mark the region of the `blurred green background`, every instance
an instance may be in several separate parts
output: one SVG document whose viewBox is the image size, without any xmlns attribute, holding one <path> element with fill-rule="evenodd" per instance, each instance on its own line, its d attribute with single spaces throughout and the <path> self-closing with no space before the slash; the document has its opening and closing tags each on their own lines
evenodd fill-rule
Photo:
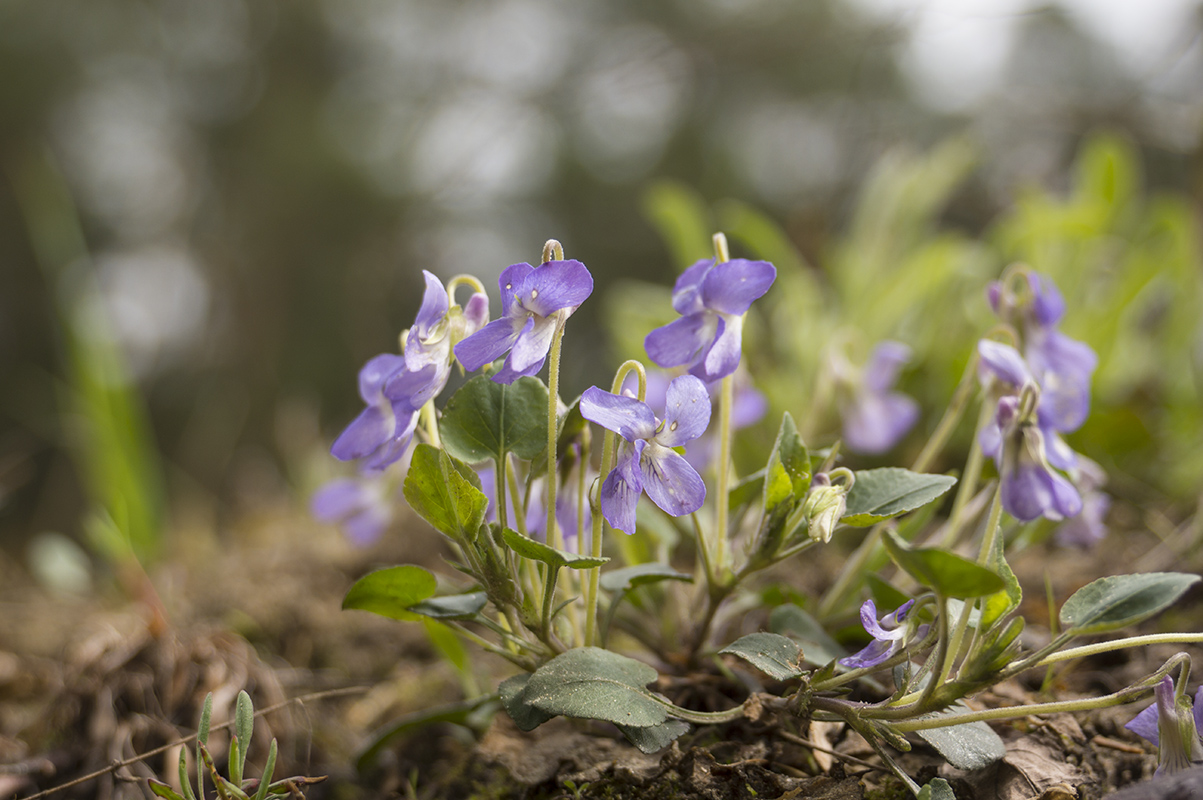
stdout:
<svg viewBox="0 0 1203 800">
<path fill-rule="evenodd" d="M 930 431 L 979 333 L 992 324 L 981 290 L 1012 259 L 1025 259 L 1060 282 L 1070 306 L 1064 329 L 1100 351 L 1095 417 L 1070 442 L 1103 464 L 1129 497 L 1189 509 L 1203 480 L 1203 339 L 1198 230 L 1203 173 L 1203 11 L 1196 1 L 1059 3 L 874 0 L 448 1 L 425 0 L 3 0 L 0 15 L 0 544 L 18 547 L 43 529 L 77 533 L 86 508 L 94 542 L 113 532 L 150 548 L 168 507 L 204 508 L 217 521 L 312 485 L 315 459 L 360 406 L 354 376 L 367 357 L 394 349 L 420 302 L 420 271 L 479 274 L 489 286 L 507 264 L 535 260 L 550 236 L 593 270 L 599 289 L 569 327 L 563 395 L 573 397 L 637 348 L 676 273 L 717 226 L 730 233 L 734 254 L 772 258 L 782 270 L 778 285 L 749 324 L 749 343 L 766 353 L 752 370 L 778 413 L 807 402 L 822 348 L 836 330 L 854 330 L 863 352 L 880 337 L 905 340 L 917 353 L 901 387 L 921 400 Z M 831 438 L 837 426 L 816 416 L 814 436 Z M 596 327 L 617 320 L 619 336 L 597 335 Z"/>
</svg>

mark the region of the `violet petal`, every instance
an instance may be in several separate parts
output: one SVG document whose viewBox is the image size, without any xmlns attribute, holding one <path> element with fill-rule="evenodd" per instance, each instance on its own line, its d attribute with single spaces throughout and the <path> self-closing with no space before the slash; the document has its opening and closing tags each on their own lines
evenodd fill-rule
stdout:
<svg viewBox="0 0 1203 800">
<path fill-rule="evenodd" d="M 593 289 L 593 278 L 583 263 L 574 260 L 548 262 L 536 268 L 527 275 L 521 286 L 521 295 L 515 295 L 515 301 L 527 310 L 546 318 L 560 309 L 578 307 L 589 297 Z M 515 292 L 520 288 L 515 283 Z"/>
<path fill-rule="evenodd" d="M 708 312 L 700 312 L 692 315 L 682 317 L 649 333 L 645 339 L 645 348 L 650 359 L 661 367 L 691 366 L 699 360 L 702 354 L 712 343 L 718 331 L 720 321 L 716 314 Z"/>
<path fill-rule="evenodd" d="M 655 442 L 668 447 L 676 447 L 698 438 L 705 432 L 711 418 L 711 401 L 705 385 L 701 380 L 691 375 L 683 375 L 674 379 L 667 387 L 664 418 L 662 427 L 655 437 Z"/>
<path fill-rule="evenodd" d="M 629 442 L 650 438 L 655 434 L 656 420 L 654 414 L 648 405 L 630 397 L 616 395 L 596 387 L 589 387 L 582 396 L 579 405 L 580 413 L 584 418 L 618 434 Z"/>
<path fill-rule="evenodd" d="M 347 461 L 365 457 L 371 454 L 393 435 L 396 421 L 392 414 L 377 406 L 369 406 L 345 428 L 331 447 L 331 454 L 339 460 Z"/>
<path fill-rule="evenodd" d="M 604 481 L 600 492 L 600 503 L 603 516 L 612 528 L 634 535 L 636 528 L 636 508 L 639 497 L 643 490 L 642 479 L 638 464 L 643 442 L 639 440 L 635 445 L 621 445 L 619 449 L 620 460 Z"/>
<path fill-rule="evenodd" d="M 705 259 L 696 262 L 684 271 L 676 280 L 672 294 L 672 307 L 679 315 L 686 316 L 701 312 L 704 307 L 702 296 L 702 284 L 706 275 L 715 264 L 715 259 Z"/>
<path fill-rule="evenodd" d="M 703 505 L 705 498 L 705 485 L 701 478 L 683 457 L 673 450 L 653 442 L 648 442 L 642 451 L 640 466 L 643 476 L 643 488 L 655 504 L 671 516 L 681 516 L 696 511 Z"/>
<path fill-rule="evenodd" d="M 705 275 L 702 285 L 703 304 L 708 308 L 727 314 L 739 316 L 747 312 L 753 302 L 765 294 L 772 285 L 776 276 L 776 268 L 766 261 L 752 261 L 744 259 L 733 259 L 722 264 L 718 264 Z"/>
<path fill-rule="evenodd" d="M 474 334 L 459 342 L 454 349 L 455 356 L 465 370 L 472 372 L 492 362 L 504 354 L 516 341 L 522 329 L 523 318 L 503 317 L 486 325 Z"/>
</svg>

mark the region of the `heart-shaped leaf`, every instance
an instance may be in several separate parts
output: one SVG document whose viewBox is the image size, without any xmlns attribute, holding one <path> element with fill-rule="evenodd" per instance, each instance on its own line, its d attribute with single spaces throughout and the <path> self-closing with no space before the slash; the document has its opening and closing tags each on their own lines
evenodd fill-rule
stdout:
<svg viewBox="0 0 1203 800">
<path fill-rule="evenodd" d="M 512 550 L 522 557 L 542 562 L 554 567 L 567 567 L 575 569 L 585 569 L 597 567 L 609 561 L 609 557 L 598 557 L 584 556 L 566 551 L 559 550 L 543 543 L 525 536 L 506 527 L 502 532 L 503 539 Z"/>
<path fill-rule="evenodd" d="M 557 714 L 545 713 L 525 700 L 524 691 L 533 673 L 521 673 L 505 680 L 498 686 L 498 692 L 503 705 L 519 729 L 523 731 L 530 731 L 552 718 Z"/>
<path fill-rule="evenodd" d="M 410 606 L 408 610 L 416 614 L 436 619 L 445 619 L 460 620 L 474 618 L 487 603 L 487 596 L 484 591 L 430 598 Z"/>
<path fill-rule="evenodd" d="M 746 635 L 719 651 L 723 654 L 731 654 L 741 658 L 776 680 L 783 681 L 799 677 L 805 673 L 799 666 L 803 659 L 803 650 L 793 639 L 774 633 L 759 632 Z"/>
<path fill-rule="evenodd" d="M 1201 578 L 1197 575 L 1178 573 L 1146 573 L 1101 578 L 1078 590 L 1063 605 L 1060 612 L 1060 622 L 1064 631 L 1079 635 L 1107 632 L 1139 622 L 1163 610 L 1179 598 L 1186 590 Z"/>
<path fill-rule="evenodd" d="M 957 482 L 952 476 L 918 473 L 901 468 L 890 467 L 855 472 L 856 480 L 847 497 L 845 514 L 840 521 L 844 524 L 857 527 L 870 526 L 884 520 L 922 507 L 943 495 Z"/>
<path fill-rule="evenodd" d="M 499 462 L 505 453 L 511 452 L 523 459 L 532 459 L 547 447 L 548 388 L 534 377 L 523 377 L 509 385 L 498 383 L 483 375 L 478 375 L 470 380 L 451 397 L 444 409 L 439 428 L 443 444 L 452 455 L 468 463 L 474 463 L 490 459 Z"/>
<path fill-rule="evenodd" d="M 657 672 L 645 664 L 610 651 L 592 647 L 571 649 L 556 657 L 533 673 L 523 689 L 521 701 L 547 714 L 608 721 L 623 726 L 644 728 L 661 724 L 668 718 L 666 706 L 653 698 L 645 687 L 658 677 Z"/>
<path fill-rule="evenodd" d="M 1005 585 L 1001 577 L 990 570 L 951 552 L 933 548 L 913 548 L 893 531 L 886 531 L 882 541 L 894 561 L 921 584 L 930 588 L 945 597 L 963 599 L 987 595 L 1002 590 Z"/>
<path fill-rule="evenodd" d="M 652 754 L 668 746 L 673 741 L 690 730 L 689 724 L 683 721 L 675 719 L 669 719 L 658 725 L 643 727 L 636 727 L 621 725 L 617 726 L 630 742 L 645 754 Z"/>
<path fill-rule="evenodd" d="M 425 569 L 412 565 L 402 565 L 379 570 L 362 577 L 353 585 L 344 598 L 341 608 L 366 610 L 389 618 L 409 621 L 419 618 L 406 609 L 434 595 L 437 589 L 436 578 Z"/>
<path fill-rule="evenodd" d="M 474 541 L 485 516 L 489 499 L 480 489 L 480 481 L 474 470 L 439 448 L 423 443 L 416 446 L 403 487 L 404 496 L 412 508 L 438 531 L 458 542 Z"/>
</svg>

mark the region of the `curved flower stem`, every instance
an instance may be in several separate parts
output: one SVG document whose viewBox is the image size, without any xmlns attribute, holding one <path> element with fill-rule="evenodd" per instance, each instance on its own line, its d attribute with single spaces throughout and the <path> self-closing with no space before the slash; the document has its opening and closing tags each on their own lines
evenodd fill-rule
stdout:
<svg viewBox="0 0 1203 800">
<path fill-rule="evenodd" d="M 596 558 L 601 557 L 602 549 L 603 517 L 600 510 L 600 491 L 602 482 L 613 468 L 615 456 L 615 433 L 607 430 L 604 436 L 600 476 L 595 483 L 598 488 L 598 501 L 593 507 L 593 524 L 591 538 L 591 555 Z M 600 576 L 600 567 L 588 569 L 588 575 L 585 586 L 586 621 L 585 646 L 594 646 L 597 640 L 597 615 L 598 587 Z M 642 364 L 635 360 L 628 360 L 621 365 L 616 373 L 611 392 L 617 394 L 621 392 L 623 383 L 630 372 L 635 371 L 638 381 L 637 399 L 643 401 L 646 395 L 646 372 Z"/>
<path fill-rule="evenodd" d="M 1055 663 L 1128 648 L 1156 644 L 1174 644 L 1203 643 L 1203 633 L 1177 633 L 1173 634 L 1156 634 L 1139 636 L 1077 647 L 1050 654 L 1034 664 L 1029 668 L 1038 668 Z"/>
<path fill-rule="evenodd" d="M 423 405 L 420 416 L 430 444 L 437 448 L 441 448 L 441 440 L 439 432 L 437 414 L 435 407 L 433 397 Z"/>
<path fill-rule="evenodd" d="M 760 703 L 761 699 L 753 695 L 736 707 L 724 711 L 710 712 L 700 712 L 682 708 L 654 694 L 646 695 L 667 709 L 672 717 L 696 724 L 714 724 L 736 720 L 745 716 L 749 705 L 753 703 Z"/>
<path fill-rule="evenodd" d="M 481 294 L 487 294 L 486 290 L 482 282 L 474 276 L 469 274 L 459 274 L 451 278 L 447 284 L 447 291 L 453 303 L 454 301 L 454 294 L 460 285 L 466 285 L 473 289 L 474 293 Z"/>
<path fill-rule="evenodd" d="M 720 392 L 719 439 L 720 450 L 717 465 L 717 486 L 714 549 L 712 563 L 714 570 L 713 579 L 722 580 L 724 574 L 730 567 L 730 548 L 728 524 L 729 506 L 729 493 L 728 489 L 732 476 L 733 466 L 731 462 L 731 409 L 734 393 L 733 387 L 734 379 L 732 375 L 722 378 Z"/>
<path fill-rule="evenodd" d="M 1150 691 L 1154 685 L 1185 659 L 1188 664 L 1190 658 L 1181 652 L 1170 659 L 1158 670 L 1136 684 L 1102 697 L 990 709 L 966 713 L 945 715 L 932 718 L 903 720 L 891 723 L 890 727 L 900 733 L 943 727 L 948 727 L 969 722 L 1011 719 L 1044 714 L 1082 711 L 1124 704 L 1135 701 Z"/>
</svg>

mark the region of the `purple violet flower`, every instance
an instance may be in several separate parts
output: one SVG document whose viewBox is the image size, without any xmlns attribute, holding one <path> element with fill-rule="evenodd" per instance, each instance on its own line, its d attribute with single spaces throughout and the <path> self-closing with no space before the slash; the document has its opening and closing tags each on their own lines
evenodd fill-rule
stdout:
<svg viewBox="0 0 1203 800">
<path fill-rule="evenodd" d="M 865 631 L 873 637 L 874 641 L 857 653 L 839 660 L 840 664 L 851 669 L 871 668 L 883 663 L 906 645 L 909 629 L 906 618 L 915 601 L 908 601 L 894 611 L 877 620 L 877 607 L 872 599 L 865 601 L 860 610 L 861 621 Z M 915 632 L 915 638 L 921 640 L 927 635 L 929 625 L 919 625 Z"/>
<path fill-rule="evenodd" d="M 1018 351 L 1010 346 L 983 339 L 978 346 L 983 381 L 995 383 L 1010 393 L 999 398 L 994 421 L 980 431 L 978 440 L 984 454 L 995 459 L 1000 474 L 1002 507 L 1016 519 L 1027 522 L 1042 516 L 1056 521 L 1075 516 L 1082 510 L 1082 500 L 1077 490 L 1070 481 L 1051 468 L 1072 469 L 1077 463 L 1076 455 L 1060 438 L 1055 429 L 1041 427 L 1038 412 L 1023 409 L 1025 397 L 1038 405 L 1040 391 Z"/>
<path fill-rule="evenodd" d="M 364 459 L 363 468 L 378 472 L 400 459 L 411 440 L 416 427 L 418 407 L 412 405 L 411 396 L 421 394 L 435 377 L 436 367 L 430 364 L 417 373 L 407 372 L 404 356 L 381 354 L 369 360 L 359 373 L 359 392 L 367 407 L 347 427 L 334 442 L 330 452 L 341 461 Z"/>
<path fill-rule="evenodd" d="M 1175 773 L 1190 768 L 1195 763 L 1203 761 L 1203 744 L 1198 731 L 1203 728 L 1203 686 L 1195 694 L 1193 706 L 1186 697 L 1177 697 L 1173 679 L 1166 675 L 1155 688 L 1156 701 L 1123 726 L 1159 748 L 1159 764 L 1154 777 Z"/>
<path fill-rule="evenodd" d="M 569 315 L 592 293 L 593 279 L 587 268 L 579 260 L 549 261 L 535 268 L 525 262 L 510 266 L 498 277 L 504 315 L 455 345 L 455 356 L 467 371 L 474 371 L 510 352 L 502 368 L 491 377 L 496 382 L 510 384 L 520 377 L 534 375 L 541 369 L 550 348 L 557 325 L 557 312 L 564 311 Z"/>
<path fill-rule="evenodd" d="M 898 341 L 883 341 L 875 347 L 863 371 L 851 381 L 856 389 L 850 403 L 840 408 L 843 420 L 843 440 L 851 450 L 865 454 L 880 454 L 893 448 L 918 420 L 919 412 L 918 404 L 907 395 L 892 390 L 900 370 L 910 359 L 911 349 Z"/>
<path fill-rule="evenodd" d="M 1097 356 L 1089 346 L 1060 332 L 1057 327 L 1066 310 L 1064 298 L 1050 278 L 1029 271 L 1026 276 L 1028 288 L 1026 295 L 1018 298 L 1009 294 L 1000 282 L 990 284 L 987 295 L 993 310 L 1006 321 L 1018 315 L 1024 338 L 1024 354 L 1034 377 L 1039 383 L 1043 392 L 1039 411 L 1042 428 L 1068 433 L 1078 430 L 1089 415 L 1091 377 L 1097 366 Z"/>
<path fill-rule="evenodd" d="M 600 502 L 603 515 L 613 528 L 629 533 L 635 532 L 637 500 L 643 491 L 666 513 L 676 516 L 692 513 L 702 506 L 705 498 L 705 485 L 695 469 L 673 449 L 701 436 L 709 424 L 711 408 L 708 392 L 702 381 L 690 374 L 675 378 L 669 385 L 666 394 L 666 411 L 663 419 L 657 418 L 647 404 L 629 396 L 616 395 L 593 386 L 582 395 L 579 407 L 583 417 L 621 436 L 615 466 L 602 484 Z"/>
<path fill-rule="evenodd" d="M 716 381 L 733 373 L 741 360 L 743 316 L 754 302 L 768 291 L 776 277 L 776 269 L 769 262 L 735 259 L 721 263 L 712 259 L 696 262 L 677 278 L 671 302 L 681 318 L 651 332 L 645 339 L 645 348 L 652 361 L 664 368 L 684 366 L 694 375 L 708 382 Z"/>
<path fill-rule="evenodd" d="M 393 519 L 393 508 L 383 481 L 341 478 L 328 482 L 314 494 L 311 500 L 311 512 L 319 521 L 338 525 L 355 546 L 365 547 L 375 542 L 386 529 Z"/>
<path fill-rule="evenodd" d="M 464 310 L 451 304 L 446 288 L 433 274 L 424 271 L 426 290 L 415 323 L 407 334 L 404 355 L 381 354 L 368 361 L 359 374 L 360 395 L 368 407 L 340 434 L 330 450 L 340 460 L 366 459 L 363 466 L 368 471 L 381 471 L 401 458 L 412 439 L 417 423 L 418 411 L 445 388 L 450 372 L 451 349 L 457 338 L 470 334 L 487 321 L 487 296 L 475 293 Z"/>
</svg>

